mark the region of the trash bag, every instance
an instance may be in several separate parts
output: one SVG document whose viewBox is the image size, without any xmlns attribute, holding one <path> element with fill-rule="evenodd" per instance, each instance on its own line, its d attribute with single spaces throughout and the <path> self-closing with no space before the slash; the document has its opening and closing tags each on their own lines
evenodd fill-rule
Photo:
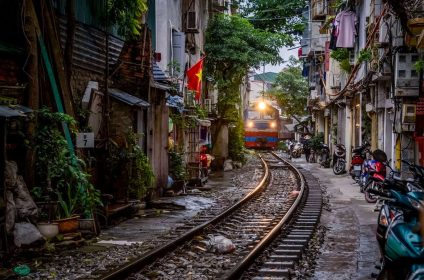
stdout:
<svg viewBox="0 0 424 280">
<path fill-rule="evenodd" d="M 17 218 L 21 220 L 28 218 L 33 218 L 38 216 L 38 210 L 37 206 L 33 200 L 27 187 L 22 176 L 18 176 L 18 168 L 16 162 L 11 161 L 7 161 L 6 164 L 5 177 L 6 189 L 12 192 L 15 206 L 17 213 Z"/>
<path fill-rule="evenodd" d="M 24 222 L 20 223 L 16 223 L 15 226 L 13 234 L 14 236 L 14 242 L 17 247 L 21 247 L 21 245 L 29 245 L 37 241 L 42 240 L 43 240 L 43 237 L 37 227 L 30 223 Z"/>
<path fill-rule="evenodd" d="M 223 169 L 224 171 L 228 171 L 233 170 L 233 164 L 232 160 L 228 159 L 226 160 L 225 160 Z"/>
<path fill-rule="evenodd" d="M 206 244 L 208 250 L 212 252 L 225 253 L 230 253 L 234 251 L 235 250 L 235 246 L 232 242 L 232 241 L 225 237 L 221 235 L 208 235 L 209 240 L 203 242 Z"/>
<path fill-rule="evenodd" d="M 5 193 L 6 206 L 5 223 L 6 231 L 8 235 L 12 235 L 15 224 L 16 216 L 17 216 L 16 212 L 16 208 L 14 200 L 13 194 L 10 190 L 6 190 Z"/>
</svg>

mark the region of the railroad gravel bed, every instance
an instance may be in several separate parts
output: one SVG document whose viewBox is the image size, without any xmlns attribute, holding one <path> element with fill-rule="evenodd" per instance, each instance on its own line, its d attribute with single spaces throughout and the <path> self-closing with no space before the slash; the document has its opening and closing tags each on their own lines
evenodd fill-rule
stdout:
<svg viewBox="0 0 424 280">
<path fill-rule="evenodd" d="M 96 244 L 96 240 L 85 242 L 85 246 L 74 249 L 54 249 L 53 244 L 47 244 L 42 252 L 37 251 L 26 259 L 24 253 L 13 260 L 14 265 L 23 264 L 27 264 L 31 269 L 31 273 L 27 276 L 19 278 L 22 279 L 94 279 L 99 273 L 107 271 L 119 265 L 123 265 L 138 256 L 142 255 L 151 250 L 172 239 L 174 236 L 183 230 L 176 228 L 160 236 L 152 236 L 152 239 L 141 243 L 137 243 L 129 245 L 119 245 L 101 246 Z M 199 195 L 205 197 L 212 198 L 215 202 L 213 207 L 200 212 L 194 217 L 185 221 L 187 225 L 184 229 L 202 223 L 202 217 L 211 217 L 215 215 L 223 209 L 233 204 L 251 190 L 259 182 L 262 177 L 263 173 L 261 162 L 256 156 L 250 156 L 247 163 L 243 168 L 234 171 L 234 176 L 231 181 L 232 187 L 225 189 L 202 191 Z M 188 252 L 185 258 L 166 264 L 172 269 L 195 262 L 198 257 L 197 252 Z M 211 264 L 210 270 L 220 270 L 228 263 L 225 256 L 221 256 L 221 260 L 216 264 Z M 203 279 L 197 277 L 192 279 Z M 161 271 L 157 271 L 159 276 Z"/>
<path fill-rule="evenodd" d="M 243 206 L 242 210 L 237 212 L 215 227 L 210 229 L 162 259 L 147 267 L 140 273 L 132 276 L 131 279 L 219 279 L 224 273 L 230 269 L 250 251 L 249 246 L 251 246 L 267 232 L 272 227 L 272 223 L 277 219 L 281 219 L 290 202 L 292 191 L 298 189 L 297 179 L 291 171 L 283 169 L 271 169 L 271 183 L 265 191 L 259 195 L 257 199 L 250 201 L 247 205 Z M 208 239 L 211 235 L 215 236 L 220 235 L 226 237 L 236 246 L 233 252 L 226 254 L 203 245 L 208 242 Z"/>
</svg>

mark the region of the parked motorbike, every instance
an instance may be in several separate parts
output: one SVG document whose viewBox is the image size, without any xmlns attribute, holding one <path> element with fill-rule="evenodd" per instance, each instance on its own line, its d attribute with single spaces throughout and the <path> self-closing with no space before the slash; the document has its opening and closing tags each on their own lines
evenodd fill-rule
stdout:
<svg viewBox="0 0 424 280">
<path fill-rule="evenodd" d="M 424 279 L 424 253 L 422 239 L 420 232 L 419 216 L 424 206 L 422 202 L 424 199 L 424 191 L 412 191 L 406 187 L 403 183 L 398 181 L 390 184 L 390 188 L 386 196 L 392 208 L 385 208 L 380 213 L 378 220 L 378 225 L 377 238 L 382 256 L 382 269 L 377 279 L 407 279 L 411 280 L 420 279 Z"/>
<path fill-rule="evenodd" d="M 361 179 L 360 178 L 362 170 L 362 166 L 365 160 L 369 154 L 369 150 L 370 146 L 368 142 L 366 142 L 361 146 L 357 147 L 353 149 L 352 154 L 351 164 L 349 172 L 353 179 L 357 182 Z"/>
<path fill-rule="evenodd" d="M 333 156 L 333 171 L 335 175 L 339 175 L 345 172 L 346 164 L 346 149 L 344 145 L 342 144 L 337 144 L 334 151 Z"/>
<path fill-rule="evenodd" d="M 384 181 L 386 178 L 387 160 L 387 156 L 384 151 L 377 149 L 372 154 L 372 159 L 366 160 L 364 161 L 362 174 L 361 175 L 361 179 L 359 182 L 361 190 L 365 195 L 365 200 L 370 203 L 374 203 L 378 201 L 378 197 L 367 191 L 371 189 L 380 190 Z"/>
<path fill-rule="evenodd" d="M 292 151 L 291 152 L 291 157 L 293 158 L 297 158 L 301 157 L 303 150 L 302 144 L 298 142 L 296 142 L 293 147 Z"/>
<path fill-rule="evenodd" d="M 325 168 L 329 168 L 330 166 L 330 160 L 331 162 L 330 156 L 330 152 L 329 148 L 327 144 L 321 143 L 320 152 L 320 160 L 319 162 L 321 166 Z"/>
<path fill-rule="evenodd" d="M 424 279 L 424 269 L 423 265 L 424 257 L 424 252 L 422 242 L 422 236 L 418 234 L 419 223 L 418 225 L 419 216 L 418 211 L 423 211 L 424 192 L 422 183 L 424 182 L 424 168 L 404 161 L 403 162 L 408 165 L 413 178 L 402 180 L 397 172 L 391 171 L 388 179 L 384 181 L 382 189 L 378 191 L 371 189 L 370 192 L 380 196 L 384 203 L 380 210 L 378 221 L 376 236 L 383 260 L 382 265 L 382 271 L 377 279 Z M 423 212 L 419 215 L 424 215 Z"/>
</svg>

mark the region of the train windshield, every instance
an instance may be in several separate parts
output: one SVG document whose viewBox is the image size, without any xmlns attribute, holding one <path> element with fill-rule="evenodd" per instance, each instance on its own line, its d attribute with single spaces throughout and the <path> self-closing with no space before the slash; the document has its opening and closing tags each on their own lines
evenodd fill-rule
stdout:
<svg viewBox="0 0 424 280">
<path fill-rule="evenodd" d="M 253 120 L 260 119 L 260 115 L 259 112 L 253 110 L 249 110 L 248 113 L 248 119 L 249 119 Z"/>
<path fill-rule="evenodd" d="M 274 119 L 276 118 L 275 114 L 276 115 L 274 110 L 267 110 L 263 112 L 263 119 L 269 120 Z"/>
</svg>

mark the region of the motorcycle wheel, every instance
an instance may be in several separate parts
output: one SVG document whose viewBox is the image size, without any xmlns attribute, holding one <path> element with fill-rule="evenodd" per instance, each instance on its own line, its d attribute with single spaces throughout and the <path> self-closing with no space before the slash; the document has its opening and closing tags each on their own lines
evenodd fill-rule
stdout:
<svg viewBox="0 0 424 280">
<path fill-rule="evenodd" d="M 345 164 L 344 160 L 340 159 L 337 159 L 336 163 L 333 166 L 333 171 L 335 175 L 339 175 L 343 173 L 345 170 Z"/>
<path fill-rule="evenodd" d="M 376 203 L 378 199 L 378 196 L 370 193 L 369 194 L 368 189 L 377 188 L 379 188 L 378 187 L 374 181 L 369 181 L 364 188 L 364 192 L 365 200 L 369 203 Z"/>
</svg>

